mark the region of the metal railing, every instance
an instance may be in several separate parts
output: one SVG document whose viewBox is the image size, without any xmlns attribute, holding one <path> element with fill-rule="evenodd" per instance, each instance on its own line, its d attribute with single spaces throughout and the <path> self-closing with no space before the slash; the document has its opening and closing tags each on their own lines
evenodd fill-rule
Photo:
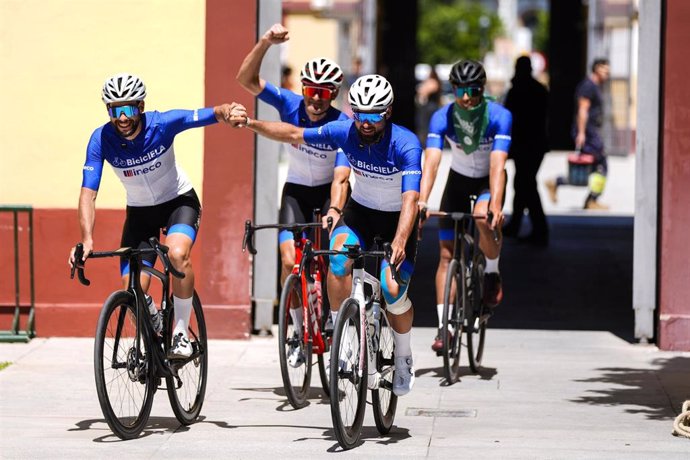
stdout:
<svg viewBox="0 0 690 460">
<path fill-rule="evenodd" d="M 0 330 L 0 342 L 17 342 L 22 341 L 27 342 L 35 336 L 34 318 L 35 310 L 34 267 L 33 222 L 33 207 L 28 205 L 1 205 L 0 212 L 13 213 L 12 223 L 14 275 L 14 303 L 0 303 L 0 308 L 14 308 L 11 326 L 11 330 Z M 29 252 L 28 262 L 29 266 L 30 303 L 22 303 L 20 276 L 20 250 L 19 235 L 20 231 L 19 218 L 19 213 L 26 213 L 28 222 L 25 230 L 28 236 Z M 22 310 L 28 310 L 28 317 L 25 330 L 20 330 L 20 320 Z"/>
</svg>

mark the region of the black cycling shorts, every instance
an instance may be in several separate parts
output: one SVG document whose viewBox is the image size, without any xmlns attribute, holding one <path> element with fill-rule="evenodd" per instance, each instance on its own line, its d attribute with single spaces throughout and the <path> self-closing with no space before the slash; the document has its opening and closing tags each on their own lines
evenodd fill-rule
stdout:
<svg viewBox="0 0 690 460">
<path fill-rule="evenodd" d="M 477 197 L 484 195 L 490 195 L 489 176 L 478 178 L 474 178 L 462 175 L 450 169 L 440 206 L 440 211 L 470 213 L 472 208 L 470 197 L 473 195 Z M 449 218 L 441 218 L 439 224 L 439 240 L 453 240 L 454 234 L 454 221 Z"/>
<path fill-rule="evenodd" d="M 149 247 L 147 240 L 151 237 L 160 238 L 161 230 L 177 232 L 187 234 L 194 241 L 199 229 L 201 214 L 201 205 L 197 195 L 193 189 L 169 201 L 158 205 L 138 207 L 126 206 L 126 219 L 124 224 L 121 242 L 121 247 L 131 247 L 140 248 Z M 126 274 L 129 270 L 127 259 L 121 259 L 121 274 Z M 152 266 L 156 258 L 155 254 L 145 256 L 143 260 Z"/>
<path fill-rule="evenodd" d="M 330 205 L 330 199 L 331 183 L 313 187 L 291 183 L 285 183 L 282 193 L 279 217 L 279 223 L 283 224 L 306 223 L 310 223 L 314 221 L 314 209 L 320 209 L 322 215 L 325 215 Z M 279 237 L 279 242 L 293 241 L 293 233 L 285 230 L 280 232 Z M 322 241 L 327 242 L 327 232 L 322 233 Z"/>
</svg>

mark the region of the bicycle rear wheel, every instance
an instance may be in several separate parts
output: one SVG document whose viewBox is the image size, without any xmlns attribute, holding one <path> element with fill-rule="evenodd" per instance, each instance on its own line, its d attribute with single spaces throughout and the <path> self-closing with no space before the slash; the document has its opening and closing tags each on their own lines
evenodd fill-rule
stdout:
<svg viewBox="0 0 690 460">
<path fill-rule="evenodd" d="M 441 336 L 443 343 L 442 353 L 445 379 L 448 385 L 455 383 L 459 378 L 461 350 L 461 342 L 466 309 L 465 305 L 467 285 L 463 283 L 465 270 L 464 265 L 456 259 L 452 259 L 448 268 L 444 291 L 443 322 Z M 453 292 L 454 285 L 455 283 L 455 292 Z"/>
<path fill-rule="evenodd" d="M 354 447 L 359 440 L 365 410 L 367 385 L 366 383 L 367 367 L 366 350 L 360 349 L 360 341 L 361 333 L 360 326 L 359 307 L 356 300 L 348 298 L 343 303 L 339 311 L 334 331 L 330 370 L 330 392 L 331 414 L 335 434 L 340 446 L 347 450 Z M 361 375 L 359 369 L 361 360 L 363 368 Z"/>
<path fill-rule="evenodd" d="M 145 427 L 149 417 L 158 380 L 153 377 L 153 366 L 151 362 L 152 345 L 138 328 L 134 295 L 126 291 L 116 291 L 108 297 L 101 310 L 96 331 L 94 354 L 94 360 L 96 387 L 99 401 L 105 420 L 115 435 L 122 439 L 131 439 L 137 437 Z"/>
<path fill-rule="evenodd" d="M 171 360 L 170 365 L 172 370 L 178 372 L 179 382 L 174 376 L 166 377 L 166 386 L 172 409 L 178 421 L 184 425 L 189 425 L 197 419 L 201 410 L 204 400 L 207 381 L 208 359 L 207 332 L 201 302 L 196 292 L 193 294 L 193 309 L 187 332 L 192 346 L 193 352 L 190 358 L 182 360 Z M 171 320 L 170 329 L 171 334 L 173 325 Z"/>
<path fill-rule="evenodd" d="M 279 332 L 278 336 L 279 348 L 279 360 L 284 388 L 289 402 L 296 410 L 306 406 L 310 384 L 312 368 L 312 355 L 310 347 L 306 346 L 303 340 L 304 330 L 301 337 L 297 333 L 290 314 L 290 305 L 302 308 L 303 303 L 302 294 L 302 284 L 300 278 L 295 274 L 290 274 L 285 281 L 281 295 L 279 307 Z M 303 359 L 292 364 L 288 363 L 288 353 L 295 347 L 301 347 Z M 302 330 L 301 324 L 298 330 Z"/>
<path fill-rule="evenodd" d="M 395 369 L 394 356 L 395 345 L 393 331 L 389 323 L 385 312 L 382 312 L 380 321 L 379 348 L 376 359 L 377 367 L 380 377 L 379 388 L 371 391 L 374 418 L 377 429 L 380 434 L 384 435 L 388 433 L 392 427 L 395 416 L 397 404 L 397 397 L 393 392 L 393 378 Z"/>
<path fill-rule="evenodd" d="M 480 259 L 475 259 L 470 286 L 470 293 L 469 297 L 471 301 L 470 306 L 466 330 L 467 336 L 467 346 L 470 368 L 474 373 L 478 373 L 481 367 L 485 342 L 487 322 L 488 316 L 484 314 L 483 297 L 484 261 Z"/>
</svg>

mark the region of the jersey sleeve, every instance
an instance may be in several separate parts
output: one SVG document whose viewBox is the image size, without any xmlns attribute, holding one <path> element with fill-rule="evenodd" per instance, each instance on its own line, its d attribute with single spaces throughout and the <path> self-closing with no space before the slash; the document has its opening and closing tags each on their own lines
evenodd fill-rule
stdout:
<svg viewBox="0 0 690 460">
<path fill-rule="evenodd" d="M 257 95 L 260 100 L 276 108 L 280 114 L 281 120 L 285 121 L 284 117 L 296 104 L 297 106 L 302 99 L 302 97 L 287 89 L 278 87 L 269 82 L 266 82 L 263 91 Z"/>
<path fill-rule="evenodd" d="M 335 161 L 334 168 L 341 167 L 345 167 L 350 168 L 351 166 L 349 161 L 343 150 L 339 148 L 336 153 L 336 157 Z"/>
<path fill-rule="evenodd" d="M 86 159 L 83 168 L 83 174 L 82 187 L 88 188 L 95 191 L 98 191 L 102 175 L 104 159 L 102 155 L 100 137 L 101 130 L 99 129 L 93 133 L 87 146 L 86 155 Z"/>
<path fill-rule="evenodd" d="M 512 115 L 510 111 L 504 108 L 500 112 L 497 121 L 497 128 L 492 147 L 492 151 L 500 151 L 509 152 L 511 141 L 512 119 Z"/>
<path fill-rule="evenodd" d="M 161 122 L 165 128 L 165 132 L 173 136 L 187 129 L 206 126 L 216 123 L 218 123 L 212 108 L 202 108 L 194 110 L 181 110 L 177 109 L 161 113 Z"/>
<path fill-rule="evenodd" d="M 420 192 L 420 186 L 422 170 L 421 164 L 422 150 L 421 146 L 415 138 L 415 142 L 409 142 L 402 154 L 401 162 L 402 182 L 402 187 L 401 192 L 413 191 Z"/>
<path fill-rule="evenodd" d="M 311 145 L 322 144 L 331 144 L 333 147 L 344 148 L 346 143 L 349 129 L 353 122 L 349 119 L 345 121 L 336 121 L 330 122 L 318 127 L 310 128 L 305 128 L 303 136 L 306 143 Z"/>
<path fill-rule="evenodd" d="M 430 119 L 428 133 L 426 141 L 426 148 L 432 148 L 443 149 L 445 134 L 448 128 L 447 117 L 447 107 L 444 107 L 436 111 L 435 111 Z"/>
</svg>

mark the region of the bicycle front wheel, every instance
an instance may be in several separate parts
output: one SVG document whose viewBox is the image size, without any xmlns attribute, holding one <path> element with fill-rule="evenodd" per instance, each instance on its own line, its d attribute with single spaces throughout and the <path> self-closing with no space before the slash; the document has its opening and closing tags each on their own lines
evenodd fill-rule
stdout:
<svg viewBox="0 0 690 460">
<path fill-rule="evenodd" d="M 362 332 L 360 328 L 359 306 L 356 300 L 349 298 L 343 302 L 338 313 L 336 324 L 334 328 L 333 347 L 331 354 L 330 377 L 330 394 L 331 414 L 335 435 L 340 445 L 346 450 L 354 447 L 358 442 L 361 432 L 366 402 L 367 380 L 367 365 L 366 350 L 361 348 L 360 336 Z"/>
<path fill-rule="evenodd" d="M 281 295 L 279 309 L 279 332 L 278 336 L 280 368 L 284 387 L 290 405 L 297 410 L 307 405 L 307 398 L 310 387 L 312 364 L 312 351 L 306 347 L 303 338 L 303 325 L 295 325 L 290 314 L 290 307 L 303 308 L 302 285 L 300 278 L 295 274 L 290 274 L 285 281 Z M 297 333 L 302 330 L 302 334 Z"/>
<path fill-rule="evenodd" d="M 382 312 L 380 322 L 379 347 L 376 358 L 377 370 L 380 376 L 379 388 L 372 391 L 372 402 L 374 418 L 377 429 L 380 434 L 384 435 L 388 433 L 392 427 L 395 415 L 397 404 L 397 396 L 392 392 L 393 384 L 393 378 L 395 369 L 394 358 L 394 354 L 395 345 L 393 331 L 389 323 L 385 312 Z"/>
<path fill-rule="evenodd" d="M 481 368 L 485 341 L 488 316 L 484 314 L 483 301 L 484 264 L 482 260 L 475 261 L 470 284 L 470 290 L 469 297 L 471 301 L 468 311 L 472 313 L 467 316 L 467 348 L 470 368 L 474 373 L 478 373 Z"/>
<path fill-rule="evenodd" d="M 198 295 L 194 291 L 193 300 L 193 309 L 187 332 L 192 346 L 192 356 L 183 360 L 171 360 L 171 370 L 177 373 L 177 379 L 173 376 L 166 377 L 166 386 L 172 409 L 178 421 L 184 425 L 188 425 L 194 422 L 200 413 L 204 400 L 207 381 L 208 357 L 207 337 L 206 326 L 201 303 Z M 170 326 L 172 334 L 172 320 Z"/>
<path fill-rule="evenodd" d="M 136 316 L 136 303 L 133 295 L 126 291 L 115 291 L 105 302 L 100 313 L 96 332 L 94 352 L 95 382 L 99 401 L 105 420 L 115 435 L 122 439 L 131 439 L 137 437 L 143 430 L 149 417 L 157 384 L 151 363 L 152 345 L 138 328 Z"/>
<path fill-rule="evenodd" d="M 444 376 L 448 385 L 454 384 L 458 380 L 460 371 L 461 342 L 463 331 L 466 294 L 467 287 L 464 281 L 465 266 L 456 259 L 452 259 L 448 267 L 444 291 L 443 322 L 441 336 L 443 343 L 442 355 L 443 359 Z"/>
</svg>

